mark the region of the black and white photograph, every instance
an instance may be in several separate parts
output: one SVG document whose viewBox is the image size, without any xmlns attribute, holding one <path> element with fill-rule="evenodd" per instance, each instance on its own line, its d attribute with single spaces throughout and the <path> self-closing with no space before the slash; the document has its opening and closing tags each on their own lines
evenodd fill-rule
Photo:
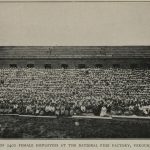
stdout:
<svg viewBox="0 0 150 150">
<path fill-rule="evenodd" d="M 150 46 L 1 46 L 0 49 L 0 110 L 0 137 L 3 138 L 150 138 L 150 130 L 149 126 L 150 120 Z"/>
<path fill-rule="evenodd" d="M 75 1 L 26 1 L 11 1 L 0 1 L 0 140 L 0 147 L 5 140 L 8 144 L 15 140 L 21 140 L 22 143 L 26 141 L 39 140 L 42 142 L 51 142 L 55 140 L 61 142 L 65 140 L 69 141 L 84 140 L 88 143 L 101 142 L 105 143 L 106 140 L 131 139 L 137 140 L 150 138 L 150 14 L 150 3 L 146 2 L 134 1 L 130 2 L 124 1 L 120 2 L 96 1 L 91 2 Z"/>
</svg>

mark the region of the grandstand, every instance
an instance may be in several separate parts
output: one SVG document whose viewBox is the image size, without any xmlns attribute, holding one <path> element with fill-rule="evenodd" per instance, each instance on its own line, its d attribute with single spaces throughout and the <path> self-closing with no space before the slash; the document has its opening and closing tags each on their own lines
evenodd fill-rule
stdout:
<svg viewBox="0 0 150 150">
<path fill-rule="evenodd" d="M 0 48 L 0 67 L 25 67 L 29 67 L 44 68 L 42 67 L 49 68 L 73 68 L 104 67 L 122 67 L 120 68 L 127 67 L 150 67 L 150 47 L 148 46 L 4 46 L 6 47 L 2 46 Z"/>
<path fill-rule="evenodd" d="M 149 46 L 117 46 L 81 47 L 77 46 L 71 47 L 62 47 L 58 46 L 54 47 L 43 47 L 9 46 L 4 47 L 0 47 L 0 116 L 2 121 L 0 125 L 0 136 L 3 137 L 54 137 L 58 138 L 63 137 L 73 138 L 102 137 L 149 137 L 150 130 L 148 126 L 150 119 L 150 53 Z M 28 130 L 34 127 L 37 131 L 44 126 L 43 132 L 39 135 L 33 132 L 26 136 Z M 65 128 L 65 124 L 67 127 L 66 131 L 62 132 L 61 128 Z M 46 127 L 48 123 L 55 127 Z M 88 127 L 88 133 L 82 128 Z M 16 121 L 21 127 L 16 127 Z M 134 129 L 134 132 L 131 133 L 130 129 Z M 68 122 L 67 126 L 63 121 Z M 105 127 L 109 128 L 109 134 L 106 128 Z M 43 124 L 39 121 L 44 120 Z M 140 118 L 141 122 L 137 122 Z M 101 125 L 101 129 L 97 128 Z M 12 136 L 10 134 L 14 130 Z M 53 122 L 49 123 L 51 119 Z M 125 133 L 123 129 L 127 130 Z M 50 131 L 52 128 L 54 131 Z"/>
</svg>

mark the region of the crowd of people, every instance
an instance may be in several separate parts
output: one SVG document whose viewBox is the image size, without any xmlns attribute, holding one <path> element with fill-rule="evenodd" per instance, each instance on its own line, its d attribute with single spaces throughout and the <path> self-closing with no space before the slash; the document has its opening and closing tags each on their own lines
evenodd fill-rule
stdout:
<svg viewBox="0 0 150 150">
<path fill-rule="evenodd" d="M 116 68 L 118 69 L 110 68 L 104 69 L 100 68 L 76 69 L 52 69 L 22 68 L 6 68 L 4 69 L 0 69 L 0 114 L 22 114 L 39 115 L 54 116 L 52 115 L 61 116 L 86 115 L 106 116 L 115 115 L 126 115 L 149 116 L 150 114 L 150 70 L 146 69 L 126 69 Z"/>
</svg>

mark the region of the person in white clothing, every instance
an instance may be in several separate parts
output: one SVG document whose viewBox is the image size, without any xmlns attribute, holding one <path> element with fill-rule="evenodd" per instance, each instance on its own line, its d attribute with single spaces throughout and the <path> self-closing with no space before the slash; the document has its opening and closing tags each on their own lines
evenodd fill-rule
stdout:
<svg viewBox="0 0 150 150">
<path fill-rule="evenodd" d="M 104 105 L 101 110 L 100 115 L 102 117 L 107 116 L 107 109 L 105 105 Z"/>
</svg>

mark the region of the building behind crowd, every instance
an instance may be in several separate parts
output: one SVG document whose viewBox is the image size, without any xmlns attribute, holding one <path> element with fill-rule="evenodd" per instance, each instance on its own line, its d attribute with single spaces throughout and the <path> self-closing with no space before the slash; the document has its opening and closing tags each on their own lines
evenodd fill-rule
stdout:
<svg viewBox="0 0 150 150">
<path fill-rule="evenodd" d="M 0 46 L 0 68 L 5 68 L 9 67 L 13 68 L 20 67 L 24 67 L 33 68 L 31 67 L 40 68 L 87 68 L 91 67 L 94 68 L 94 67 L 99 68 L 112 67 L 117 68 L 121 67 L 122 68 L 150 68 L 150 46 Z"/>
</svg>

